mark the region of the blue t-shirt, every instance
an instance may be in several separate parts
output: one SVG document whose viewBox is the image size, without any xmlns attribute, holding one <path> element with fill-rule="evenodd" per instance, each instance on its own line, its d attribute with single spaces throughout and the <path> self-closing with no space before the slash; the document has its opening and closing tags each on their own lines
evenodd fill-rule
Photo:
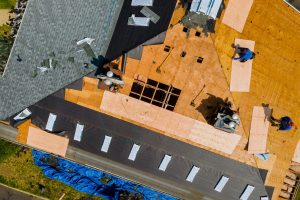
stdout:
<svg viewBox="0 0 300 200">
<path fill-rule="evenodd" d="M 249 60 L 253 57 L 253 53 L 248 49 L 247 49 L 246 53 L 242 55 L 242 56 L 238 58 L 234 58 L 234 60 L 245 60 L 245 61 Z"/>
<path fill-rule="evenodd" d="M 291 130 L 292 128 L 292 126 L 288 123 L 292 122 L 291 118 L 287 116 L 283 117 L 282 116 L 280 126 L 279 130 Z"/>
</svg>

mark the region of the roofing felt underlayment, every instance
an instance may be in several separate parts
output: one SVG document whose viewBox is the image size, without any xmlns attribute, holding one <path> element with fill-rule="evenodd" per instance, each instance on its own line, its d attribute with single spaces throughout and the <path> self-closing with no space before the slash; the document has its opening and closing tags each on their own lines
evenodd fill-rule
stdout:
<svg viewBox="0 0 300 200">
<path fill-rule="evenodd" d="M 69 102 L 54 96 L 50 96 L 29 108 L 32 112 L 32 121 L 41 128 L 45 128 L 48 118 L 50 112 L 57 115 L 57 119 L 54 126 L 54 131 L 60 131 L 65 130 L 70 140 L 70 145 L 124 164 L 136 169 L 145 171 L 157 176 L 185 185 L 192 187 L 196 190 L 218 199 L 236 199 L 241 195 L 247 184 L 253 185 L 255 189 L 251 195 L 251 199 L 258 199 L 262 196 L 267 195 L 259 170 L 253 167 L 187 144 L 157 133 L 99 112 L 93 111 Z M 214 190 L 215 186 L 222 175 L 226 176 L 230 179 L 220 194 Z M 77 123 L 83 124 L 84 128 L 80 142 L 73 140 Z M 137 144 L 141 147 L 134 162 L 128 159 L 129 154 L 132 148 L 133 144 Z M 164 172 L 157 170 L 165 154 L 172 157 Z M 191 183 L 186 181 L 186 178 L 193 166 L 201 168 Z M 112 137 L 107 153 L 101 151 L 105 136 Z"/>
<path fill-rule="evenodd" d="M 300 0 L 284 0 L 291 5 L 300 12 Z"/>
<path fill-rule="evenodd" d="M 90 53 L 104 56 L 110 41 L 118 17 L 123 4 L 123 0 L 66 0 L 62 1 L 56 0 L 29 0 L 18 34 L 13 47 L 3 76 L 0 80 L 0 119 L 6 118 L 40 100 L 87 74 L 96 68 L 92 64 L 88 70 L 83 67 L 84 63 L 91 63 Z M 90 46 L 82 46 L 81 50 L 76 43 L 86 37 L 95 39 Z M 52 64 L 54 68 L 42 73 L 38 72 L 38 67 Z"/>
<path fill-rule="evenodd" d="M 120 16 L 116 25 L 116 27 L 106 55 L 106 59 L 111 60 L 115 59 L 121 55 L 123 51 L 127 52 L 128 51 L 135 48 L 150 39 L 167 30 L 176 4 L 176 0 L 161 1 L 159 0 L 154 1 L 153 5 L 146 8 L 148 8 L 160 17 L 157 23 L 150 22 L 150 25 L 145 27 L 139 26 L 128 26 L 128 19 L 133 13 L 137 17 L 146 17 L 140 11 L 144 8 L 141 6 L 131 6 L 131 0 L 125 0 Z"/>
</svg>

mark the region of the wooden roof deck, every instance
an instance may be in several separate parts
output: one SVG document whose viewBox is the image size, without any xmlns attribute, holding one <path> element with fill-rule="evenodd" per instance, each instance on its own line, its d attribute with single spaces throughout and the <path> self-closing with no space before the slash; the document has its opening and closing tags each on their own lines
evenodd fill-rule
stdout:
<svg viewBox="0 0 300 200">
<path fill-rule="evenodd" d="M 251 89 L 249 93 L 232 93 L 236 106 L 240 107 L 240 111 L 241 117 L 246 134 L 249 134 L 251 119 L 251 114 L 253 106 L 259 106 L 263 103 L 268 104 L 273 108 L 273 113 L 274 117 L 290 116 L 295 122 L 297 126 L 300 119 L 300 101 L 299 103 L 300 95 L 300 84 L 299 80 L 300 70 L 300 37 L 299 33 L 300 27 L 300 15 L 294 9 L 290 8 L 281 0 L 255 0 L 252 7 L 242 34 L 217 21 L 216 34 L 213 36 L 221 63 L 228 82 L 230 82 L 231 62 L 231 57 L 233 53 L 231 46 L 235 38 L 239 38 L 252 40 L 256 42 L 255 51 L 257 53 L 253 65 L 251 84 Z M 277 132 L 275 127 L 270 127 L 269 131 L 267 147 L 270 153 L 275 154 L 277 158 L 270 174 L 267 179 L 266 184 L 275 187 L 273 199 L 278 199 L 283 180 L 291 163 L 295 148 L 300 136 L 299 130 L 295 129 L 288 132 Z M 226 5 L 229 0 L 225 0 Z"/>
<path fill-rule="evenodd" d="M 134 79 L 138 77 L 145 81 L 149 78 L 154 80 L 177 88 L 182 90 L 174 111 L 175 112 L 183 115 L 206 123 L 206 117 L 211 115 L 211 110 L 206 107 L 215 106 L 217 102 L 224 100 L 226 98 L 233 102 L 229 87 L 219 61 L 218 56 L 211 38 L 203 36 L 199 37 L 195 36 L 196 30 L 191 30 L 189 38 L 183 31 L 183 26 L 177 23 L 173 28 L 168 30 L 165 42 L 161 45 L 145 46 L 143 52 L 143 56 L 141 61 L 129 58 L 127 60 L 126 72 L 123 78 L 126 84 L 124 88 L 119 91 L 123 94 L 129 95 Z M 68 100 L 90 108 L 102 112 L 106 112 L 100 109 L 102 93 L 95 89 L 98 85 L 98 80 L 85 77 L 82 92 L 74 90 L 67 89 L 65 97 Z M 241 124 L 238 129 L 238 134 L 243 136 L 234 152 L 230 155 L 221 153 L 212 149 L 197 144 L 191 143 L 200 147 L 245 163 L 255 166 L 255 161 L 252 155 L 247 153 L 245 149 L 248 141 L 248 139 L 244 133 L 243 127 Z M 148 127 L 135 121 L 126 118 L 126 120 L 144 127 L 152 129 L 154 127 Z M 174 49 L 168 53 L 163 50 L 166 44 Z M 196 63 L 199 56 L 204 58 L 203 63 Z M 186 51 L 186 57 L 181 57 L 180 55 L 182 51 Z M 205 87 L 199 96 L 195 98 L 203 87 L 205 83 Z M 189 105 L 194 98 L 195 106 Z M 120 67 L 121 61 L 115 61 Z M 160 65 L 160 72 L 155 72 Z M 87 85 L 94 84 L 94 89 Z M 158 131 L 163 134 L 166 132 Z M 120 116 L 114 115 L 116 117 L 120 118 Z"/>
</svg>

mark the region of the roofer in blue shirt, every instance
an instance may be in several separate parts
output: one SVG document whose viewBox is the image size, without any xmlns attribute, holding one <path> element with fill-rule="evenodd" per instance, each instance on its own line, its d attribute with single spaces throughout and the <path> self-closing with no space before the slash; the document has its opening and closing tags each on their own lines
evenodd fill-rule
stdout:
<svg viewBox="0 0 300 200">
<path fill-rule="evenodd" d="M 236 58 L 234 58 L 235 56 L 234 54 L 233 59 L 234 60 L 239 60 L 241 62 L 245 62 L 254 58 L 255 58 L 255 53 L 250 50 L 251 49 L 239 47 L 238 45 L 236 46 L 235 47 L 235 54 L 237 53 L 240 57 Z"/>
<path fill-rule="evenodd" d="M 272 126 L 276 126 L 280 128 L 278 130 L 286 131 L 291 130 L 294 125 L 295 125 L 291 118 L 287 116 L 283 117 L 279 119 L 275 119 L 272 115 L 271 118 L 271 120 Z"/>
</svg>

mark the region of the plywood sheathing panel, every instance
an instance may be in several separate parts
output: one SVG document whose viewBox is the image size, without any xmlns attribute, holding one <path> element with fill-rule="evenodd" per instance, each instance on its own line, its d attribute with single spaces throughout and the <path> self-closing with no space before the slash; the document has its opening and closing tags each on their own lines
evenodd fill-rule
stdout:
<svg viewBox="0 0 300 200">
<path fill-rule="evenodd" d="M 257 167 L 261 169 L 265 169 L 269 171 L 268 173 L 270 173 L 272 170 L 277 157 L 275 157 L 277 156 L 273 154 L 269 154 L 269 159 L 267 160 L 262 160 L 259 158 L 255 156 L 256 164 L 257 162 Z"/>
<path fill-rule="evenodd" d="M 72 89 L 65 89 L 65 100 L 84 106 L 89 108 L 95 110 L 99 111 L 99 109 L 102 97 L 103 91 L 99 89 L 98 88 L 98 79 L 95 78 L 85 77 L 83 79 L 83 86 L 81 91 Z"/>
<path fill-rule="evenodd" d="M 227 98 L 232 102 L 232 99 L 230 91 L 215 49 L 212 39 L 203 35 L 200 37 L 195 36 L 196 30 L 191 30 L 189 37 L 182 31 L 184 27 L 180 24 L 176 24 L 173 28 L 168 30 L 164 44 L 161 45 L 145 46 L 143 52 L 142 58 L 140 61 L 129 58 L 127 59 L 126 72 L 124 76 L 132 80 L 138 78 L 145 81 L 149 78 L 165 84 L 170 85 L 179 89 L 182 90 L 174 111 L 184 115 L 201 121 L 205 121 L 205 117 L 199 111 L 198 107 L 202 102 L 202 100 L 207 99 L 210 94 L 224 99 Z M 206 86 L 202 92 L 195 100 L 196 107 L 191 106 L 190 103 L 197 95 L 203 87 L 205 84 Z M 125 89 L 119 91 L 127 95 L 131 88 L 131 84 L 125 84 Z M 171 47 L 170 52 L 165 52 L 164 50 L 165 44 Z M 203 63 L 197 63 L 197 57 L 203 57 Z M 184 51 L 186 52 L 186 56 L 183 58 L 179 55 Z M 160 69 L 160 73 L 156 72 L 158 67 Z"/>
<path fill-rule="evenodd" d="M 220 63 L 213 41 L 211 37 L 205 37 L 202 32 L 200 37 L 195 36 L 196 30 L 192 29 L 188 37 L 185 33 L 181 24 L 177 24 L 167 31 L 165 42 L 161 45 L 145 46 L 141 60 L 137 60 L 129 58 L 127 60 L 126 71 L 123 77 L 132 80 L 137 79 L 146 82 L 148 78 L 176 87 L 182 90 L 174 111 L 185 116 L 207 123 L 205 117 L 207 116 L 202 112 L 203 108 L 209 113 L 205 106 L 215 106 L 213 101 L 208 103 L 207 99 L 214 95 L 217 98 L 224 99 L 228 98 L 234 104 L 229 87 Z M 233 154 L 229 155 L 218 152 L 217 153 L 254 166 L 255 162 L 253 155 L 248 154 L 245 149 L 249 140 L 244 133 L 242 123 L 238 128 L 238 132 L 243 135 Z M 132 86 L 126 83 L 124 88 L 119 91 L 127 96 Z M 174 49 L 170 52 L 164 52 L 165 44 Z M 198 56 L 204 58 L 203 63 L 197 63 Z M 132 120 L 125 119 L 125 120 L 144 126 L 146 126 Z M 186 52 L 185 58 L 180 57 L 182 51 Z M 194 98 L 195 107 L 189 104 Z M 214 151 L 203 146 L 201 147 L 214 152 Z M 160 68 L 160 73 L 156 72 L 158 67 Z M 205 105 L 201 109 L 200 105 Z M 196 31 L 203 31 L 200 29 Z M 233 104 L 235 110 L 236 108 Z M 205 88 L 203 89 L 204 84 Z"/>
<path fill-rule="evenodd" d="M 299 125 L 300 117 L 300 91 L 300 84 L 299 80 L 300 74 L 299 62 L 300 58 L 300 37 L 299 33 L 300 27 L 300 15 L 281 0 L 255 0 L 248 17 L 244 28 L 243 33 L 239 33 L 217 20 L 216 28 L 216 32 L 214 36 L 215 44 L 228 82 L 230 81 L 231 63 L 231 57 L 233 54 L 233 49 L 231 46 L 235 38 L 239 38 L 256 41 L 255 49 L 256 57 L 253 63 L 251 85 L 251 91 L 248 93 L 233 93 L 235 105 L 240 108 L 240 114 L 246 134 L 249 134 L 251 121 L 252 110 L 253 106 L 265 104 L 269 104 L 273 109 L 273 115 L 277 118 L 288 115 Z M 277 156 L 273 169 L 267 181 L 269 185 L 275 187 L 273 196 L 273 200 L 280 199 L 279 195 L 283 180 L 290 165 L 300 135 L 297 129 L 285 132 L 280 131 L 276 131 L 277 127 L 270 127 L 269 130 L 267 148 L 269 152 Z M 228 0 L 224 2 L 228 6 Z"/>
<path fill-rule="evenodd" d="M 102 100 L 100 109 L 107 112 L 120 116 L 163 131 L 176 138 L 182 140 L 187 140 L 227 154 L 232 154 L 235 148 L 239 143 L 241 136 L 237 134 L 232 134 L 221 131 L 208 124 L 195 120 L 174 112 L 169 111 L 164 109 L 133 98 L 122 94 L 117 94 L 105 91 Z"/>
<path fill-rule="evenodd" d="M 293 156 L 292 161 L 299 163 L 300 163 L 300 141 L 298 141 L 295 151 Z"/>
<path fill-rule="evenodd" d="M 18 126 L 18 134 L 16 140 L 21 143 L 24 144 L 26 144 L 28 133 L 29 127 L 31 124 L 31 120 L 29 120 L 31 119 L 27 120 Z"/>
<path fill-rule="evenodd" d="M 28 135 L 26 144 L 32 147 L 49 152 L 53 153 L 54 154 L 59 155 L 64 157 L 65 156 L 69 141 L 69 139 L 67 138 L 48 133 L 38 128 L 37 128 L 30 126 L 28 131 Z"/>
<path fill-rule="evenodd" d="M 249 140 L 248 149 L 248 153 L 255 154 L 266 153 L 267 151 L 266 147 L 267 147 L 268 130 L 270 122 L 269 122 L 271 114 L 271 110 L 267 107 L 261 107 L 255 106 L 253 109 L 251 125 Z"/>
<path fill-rule="evenodd" d="M 177 3 L 175 10 L 175 12 L 174 12 L 170 22 L 170 26 L 173 26 L 177 24 L 178 22 L 179 24 L 179 22 L 185 14 L 186 13 L 186 9 L 184 7 L 184 5 L 183 5 L 181 0 L 178 0 Z"/>
<path fill-rule="evenodd" d="M 238 60 L 232 60 L 231 78 L 230 87 L 230 91 L 235 92 L 249 92 L 250 90 L 251 79 L 252 67 L 253 60 L 249 60 L 245 62 L 241 62 Z M 236 39 L 235 40 L 235 45 L 239 45 L 241 47 L 251 49 L 249 50 L 254 51 L 254 48 L 255 42 L 250 40 Z"/>
<path fill-rule="evenodd" d="M 82 90 L 91 91 L 99 91 L 98 86 L 98 84 L 99 80 L 95 78 L 88 77 L 84 77 L 83 79 L 83 83 Z"/>
<path fill-rule="evenodd" d="M 267 160 L 262 160 L 255 156 L 254 156 L 256 163 L 256 164 L 259 169 L 263 169 L 268 170 L 267 176 L 266 178 L 265 185 L 272 185 L 272 183 L 269 183 L 270 179 L 269 178 L 271 174 L 274 167 L 275 161 L 276 163 L 277 156 L 273 154 L 269 154 L 269 159 Z"/>
<path fill-rule="evenodd" d="M 245 23 L 249 14 L 251 7 L 253 3 L 253 0 L 229 0 L 229 2 L 225 10 L 225 13 L 222 22 L 232 28 L 239 32 L 242 32 L 244 28 Z"/>
</svg>

